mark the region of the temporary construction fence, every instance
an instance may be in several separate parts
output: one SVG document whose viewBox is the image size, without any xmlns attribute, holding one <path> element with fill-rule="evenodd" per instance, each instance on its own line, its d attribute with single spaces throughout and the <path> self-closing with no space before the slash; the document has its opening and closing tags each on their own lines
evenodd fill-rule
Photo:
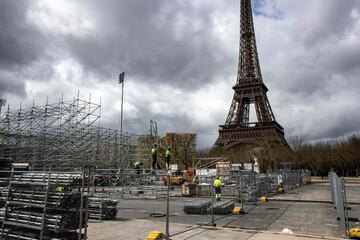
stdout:
<svg viewBox="0 0 360 240">
<path fill-rule="evenodd" d="M 277 182 L 282 181 L 282 187 L 286 190 L 293 189 L 291 188 L 309 183 L 310 183 L 311 179 L 311 175 L 310 171 L 301 169 L 297 170 L 290 170 L 282 169 L 284 170 L 273 171 L 270 175 L 277 177 L 277 181 Z"/>
<path fill-rule="evenodd" d="M 25 172 L 11 171 L 8 178 L 9 172 L 0 172 L 1 191 L 1 195 L 5 202 L 5 206 L 0 209 L 0 218 L 1 226 L 0 239 L 29 239 L 33 240 L 52 239 L 61 239 L 66 240 L 71 239 L 86 239 L 87 231 L 87 207 L 87 199 L 84 195 L 85 181 L 85 172 Z"/>
<path fill-rule="evenodd" d="M 156 199 L 165 198 L 167 193 L 166 180 L 166 170 L 160 170 L 152 171 L 149 169 L 127 169 L 123 170 L 117 169 L 93 169 L 90 174 L 91 184 L 91 192 L 102 195 L 100 197 L 112 200 L 129 199 Z M 223 176 L 221 179 L 224 184 L 222 188 L 222 195 L 236 200 L 240 202 L 251 203 L 256 203 L 259 196 L 268 196 L 277 194 L 280 187 L 289 190 L 295 187 L 309 182 L 310 178 L 310 171 L 304 170 L 281 170 L 281 171 L 264 174 L 259 174 L 252 171 L 231 171 L 228 176 Z M 196 186 L 195 196 L 201 197 L 210 196 L 213 183 L 217 173 L 213 171 L 203 171 L 211 174 L 197 175 L 199 182 Z M 172 175 L 172 188 L 175 190 L 171 192 L 171 196 L 181 196 L 181 191 L 180 186 L 183 182 L 181 176 Z"/>
<path fill-rule="evenodd" d="M 306 170 L 282 170 L 261 174 L 252 171 L 242 170 L 240 171 L 231 171 L 229 175 L 221 178 L 224 185 L 222 188 L 224 196 L 238 196 L 243 198 L 247 202 L 256 201 L 257 197 L 262 196 L 270 196 L 278 193 L 279 188 L 283 188 L 285 190 L 290 190 L 298 186 L 305 184 L 310 183 L 310 171 Z M 197 194 L 201 196 L 210 196 L 210 187 L 215 179 L 216 173 L 209 175 L 202 175 L 198 176 L 199 182 L 197 186 Z"/>
<path fill-rule="evenodd" d="M 143 170 L 127 169 L 123 170 L 115 169 L 95 169 L 90 173 L 91 185 L 90 189 L 92 193 L 100 194 L 104 197 L 112 200 L 129 199 L 154 199 L 165 198 L 167 193 L 166 180 L 166 170 L 156 170 L 156 173 L 150 170 L 141 169 Z"/>
<path fill-rule="evenodd" d="M 337 176 L 337 175 L 334 171 L 330 171 L 328 177 L 329 175 L 331 194 L 331 199 L 335 209 L 336 209 L 337 217 L 340 223 L 340 228 L 341 230 L 344 235 L 349 228 L 349 223 L 348 210 L 346 197 L 345 184 L 344 179 Z"/>
</svg>

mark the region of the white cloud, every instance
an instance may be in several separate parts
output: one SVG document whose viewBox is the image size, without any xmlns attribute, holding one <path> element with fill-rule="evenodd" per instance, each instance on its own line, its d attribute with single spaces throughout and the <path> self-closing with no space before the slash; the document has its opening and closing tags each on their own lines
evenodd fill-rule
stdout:
<svg viewBox="0 0 360 240">
<path fill-rule="evenodd" d="M 84 13 L 84 9 L 80 6 L 76 5 L 75 1 L 59 0 L 37 0 L 28 11 L 27 14 L 28 21 L 33 23 L 45 31 L 63 34 L 68 35 L 66 34 L 72 35 L 81 36 L 85 37 L 95 30 L 95 25 L 89 16 Z"/>
</svg>

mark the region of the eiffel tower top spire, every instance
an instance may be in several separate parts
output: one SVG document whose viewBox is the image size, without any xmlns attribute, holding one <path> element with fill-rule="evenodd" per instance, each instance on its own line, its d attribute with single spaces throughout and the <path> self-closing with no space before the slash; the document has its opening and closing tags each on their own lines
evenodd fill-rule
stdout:
<svg viewBox="0 0 360 240">
<path fill-rule="evenodd" d="M 241 7 L 240 30 L 240 41 L 239 60 L 237 80 L 237 85 L 244 85 L 258 83 L 263 83 L 258 56 L 255 34 L 254 27 L 252 12 L 251 0 L 241 0 Z"/>
</svg>

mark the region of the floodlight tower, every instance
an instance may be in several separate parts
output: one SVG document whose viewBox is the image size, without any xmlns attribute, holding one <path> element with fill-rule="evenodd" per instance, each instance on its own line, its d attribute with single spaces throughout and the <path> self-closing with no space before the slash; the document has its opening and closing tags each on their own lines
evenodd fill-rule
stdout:
<svg viewBox="0 0 360 240">
<path fill-rule="evenodd" d="M 6 99 L 0 99 L 0 117 L 1 115 L 1 110 L 4 105 L 5 107 L 6 101 Z"/>
<path fill-rule="evenodd" d="M 121 103 L 121 112 L 120 127 L 120 132 L 122 135 L 122 130 L 123 114 L 123 102 L 124 88 L 125 72 L 123 72 L 119 74 L 119 85 L 120 83 L 122 88 Z"/>
<path fill-rule="evenodd" d="M 122 91 L 121 98 L 121 109 L 120 126 L 120 137 L 121 155 L 121 163 L 118 163 L 118 168 L 124 169 L 123 168 L 124 155 L 123 148 L 123 140 L 124 142 L 122 129 L 123 121 L 123 104 L 124 88 L 125 72 L 123 72 L 119 74 L 119 79 L 118 77 L 119 82 L 117 83 L 121 84 Z"/>
</svg>

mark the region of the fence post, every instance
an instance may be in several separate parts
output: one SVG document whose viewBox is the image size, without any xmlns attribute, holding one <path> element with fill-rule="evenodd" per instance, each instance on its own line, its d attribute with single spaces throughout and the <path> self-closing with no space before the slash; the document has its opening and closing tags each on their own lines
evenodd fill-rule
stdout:
<svg viewBox="0 0 360 240">
<path fill-rule="evenodd" d="M 170 238 L 169 229 L 169 206 L 170 190 L 171 185 L 170 183 L 171 179 L 170 175 L 171 177 L 171 170 L 168 170 L 167 175 L 167 187 L 166 204 L 166 239 L 168 239 Z"/>
<path fill-rule="evenodd" d="M 213 185 L 214 180 L 212 176 L 211 178 L 210 186 L 211 202 L 211 222 L 212 226 L 216 227 L 214 226 L 216 226 L 214 218 L 214 195 L 213 190 L 214 192 Z"/>
<path fill-rule="evenodd" d="M 343 203 L 344 211 L 344 222 L 345 230 L 346 232 L 349 228 L 348 211 L 347 204 L 346 193 L 346 189 L 345 182 L 344 178 L 341 178 L 342 192 Z"/>
<path fill-rule="evenodd" d="M 240 182 L 241 196 L 241 211 L 244 211 L 244 205 L 243 190 L 243 177 L 241 172 L 240 175 Z"/>
</svg>

